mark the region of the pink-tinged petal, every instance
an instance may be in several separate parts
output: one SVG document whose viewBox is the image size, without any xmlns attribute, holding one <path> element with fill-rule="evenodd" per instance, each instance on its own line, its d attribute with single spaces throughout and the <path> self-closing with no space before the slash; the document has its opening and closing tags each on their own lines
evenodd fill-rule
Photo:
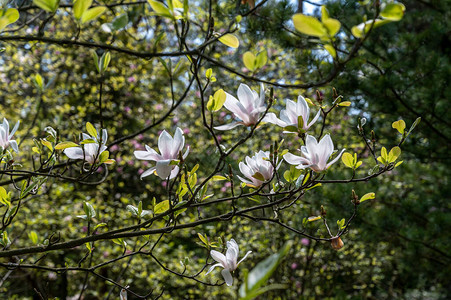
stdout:
<svg viewBox="0 0 451 300">
<path fill-rule="evenodd" d="M 173 144 L 173 139 L 171 135 L 164 130 L 163 131 L 160 135 L 158 141 L 158 147 L 162 157 L 165 159 L 171 159 L 175 157 L 171 157 L 171 148 Z"/>
<path fill-rule="evenodd" d="M 239 252 L 239 247 L 236 241 L 232 238 L 231 240 L 227 242 L 227 246 L 228 248 L 232 248 L 236 250 L 237 256 Z M 236 258 L 237 260 L 237 257 Z"/>
<path fill-rule="evenodd" d="M 241 119 L 244 123 L 249 121 L 248 113 L 249 115 L 249 113 L 243 105 L 236 98 L 231 95 L 227 93 L 226 94 L 226 100 L 224 104 L 225 107 L 230 111 L 237 117 Z"/>
<path fill-rule="evenodd" d="M 265 102 L 265 89 L 263 83 L 260 83 L 260 89 L 259 102 L 258 100 L 257 106 L 263 106 Z"/>
<path fill-rule="evenodd" d="M 225 269 L 221 271 L 221 273 L 227 285 L 230 286 L 233 284 L 233 278 L 229 270 Z"/>
<path fill-rule="evenodd" d="M 144 160 L 150 160 L 154 161 L 161 160 L 160 154 L 159 156 L 154 150 L 154 153 L 146 151 L 134 151 L 134 155 L 137 159 Z"/>
<path fill-rule="evenodd" d="M 302 117 L 304 121 L 304 127 L 308 121 L 309 117 L 309 108 L 307 103 L 305 99 L 301 95 L 297 97 L 299 98 L 298 99 L 296 107 L 296 111 L 298 116 L 302 116 Z"/>
<path fill-rule="evenodd" d="M 341 158 L 339 157 L 341 157 L 343 153 L 346 149 L 344 149 L 339 153 L 340 154 L 336 156 L 338 157 L 336 157 L 326 165 L 326 169 L 327 169 L 339 159 Z"/>
<path fill-rule="evenodd" d="M 7 135 L 8 135 L 9 131 L 9 123 L 6 118 L 4 118 L 3 123 L 2 125 Z"/>
<path fill-rule="evenodd" d="M 245 84 L 240 84 L 239 89 L 238 87 L 237 95 L 240 102 L 244 107 L 248 113 L 249 112 L 252 111 L 254 107 L 254 96 L 255 96 L 252 90 Z"/>
<path fill-rule="evenodd" d="M 307 134 L 306 137 L 306 146 L 305 146 L 310 156 L 317 152 L 317 147 L 318 143 L 315 137 Z"/>
<path fill-rule="evenodd" d="M 316 122 L 320 115 L 321 111 L 318 111 L 314 118 L 313 119 L 304 129 L 307 130 Z"/>
<path fill-rule="evenodd" d="M 17 153 L 19 152 L 18 145 L 16 141 L 14 140 L 10 140 L 9 143 L 13 150 Z"/>
<path fill-rule="evenodd" d="M 241 122 L 235 122 L 233 123 L 232 123 L 224 125 L 214 127 L 214 129 L 223 131 L 232 129 L 238 126 L 240 126 L 244 124 Z"/>
<path fill-rule="evenodd" d="M 280 119 L 287 124 L 286 125 L 286 126 L 291 125 L 293 125 L 297 127 L 298 122 L 296 113 L 295 111 L 283 110 L 282 110 L 280 114 Z"/>
<path fill-rule="evenodd" d="M 82 133 L 82 140 L 91 139 L 92 139 L 96 137 L 91 137 L 91 136 L 85 133 Z"/>
<path fill-rule="evenodd" d="M 242 174 L 247 177 L 250 178 L 252 177 L 253 173 L 251 169 L 250 167 L 249 169 L 249 166 L 242 162 L 239 163 L 239 168 Z"/>
<path fill-rule="evenodd" d="M 215 264 L 209 268 L 209 269 L 205 275 L 208 275 L 212 270 L 213 272 L 213 269 L 219 266 L 220 267 L 223 265 L 220 263 L 216 263 L 218 264 Z"/>
<path fill-rule="evenodd" d="M 169 179 L 173 179 L 174 178 L 178 175 L 179 171 L 179 167 L 178 166 L 174 166 L 170 174 L 170 175 Z"/>
<path fill-rule="evenodd" d="M 187 155 L 188 156 L 190 149 L 190 147 L 188 146 L 184 154 L 183 155 L 183 159 L 186 159 Z"/>
<path fill-rule="evenodd" d="M 11 139 L 16 131 L 17 131 L 18 127 L 19 127 L 20 121 L 18 121 L 15 125 L 11 132 L 10 131 L 9 138 Z"/>
<path fill-rule="evenodd" d="M 248 255 L 252 253 L 252 251 L 248 251 L 242 259 L 238 262 L 237 266 L 243 261 L 247 258 Z"/>
<path fill-rule="evenodd" d="M 237 176 L 240 180 L 241 181 L 244 183 L 251 185 L 255 185 L 255 183 L 245 179 L 238 175 Z"/>
<path fill-rule="evenodd" d="M 153 174 L 155 172 L 156 168 L 157 167 L 152 167 L 141 174 L 140 179 L 144 179 L 143 178 Z"/>
<path fill-rule="evenodd" d="M 264 118 L 262 121 L 262 122 L 266 122 L 274 124 L 282 127 L 286 127 L 288 125 L 285 122 L 277 118 L 277 116 L 273 113 L 268 113 Z"/>
<path fill-rule="evenodd" d="M 225 255 L 215 250 L 211 250 L 210 253 L 211 257 L 217 262 L 221 264 L 223 268 L 227 267 L 227 263 Z"/>
<path fill-rule="evenodd" d="M 333 153 L 334 149 L 333 143 L 331 137 L 330 139 L 330 135 L 326 134 L 320 141 L 318 145 L 317 151 L 318 157 L 318 161 L 325 167 L 328 160 L 331 154 Z"/>
<path fill-rule="evenodd" d="M 185 141 L 185 139 L 183 135 L 183 132 L 178 126 L 175 132 L 172 145 L 171 154 L 172 158 L 177 158 L 178 156 L 179 151 L 180 151 L 183 149 Z"/>
<path fill-rule="evenodd" d="M 299 156 L 290 153 L 286 153 L 283 157 L 289 164 L 294 165 L 298 165 L 302 163 L 303 162 L 303 158 Z"/>
<path fill-rule="evenodd" d="M 174 166 L 170 165 L 171 160 L 159 160 L 161 161 L 157 161 L 156 168 L 157 175 L 162 179 L 164 180 L 168 178 L 170 175 L 173 167 Z"/>
<path fill-rule="evenodd" d="M 74 160 L 78 159 L 82 159 L 84 158 L 83 151 L 81 148 L 77 147 L 72 147 L 64 149 L 63 153 L 71 159 L 75 159 Z"/>
</svg>

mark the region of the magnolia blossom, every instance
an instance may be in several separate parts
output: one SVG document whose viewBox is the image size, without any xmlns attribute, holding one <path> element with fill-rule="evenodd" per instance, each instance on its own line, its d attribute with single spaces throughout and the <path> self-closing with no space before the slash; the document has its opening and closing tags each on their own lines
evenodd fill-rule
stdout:
<svg viewBox="0 0 451 300">
<path fill-rule="evenodd" d="M 11 146 L 14 151 L 18 153 L 18 145 L 16 141 L 11 139 L 18 128 L 20 123 L 20 121 L 18 121 L 10 133 L 9 130 L 9 124 L 6 118 L 4 118 L 3 122 L 0 126 L 0 147 L 4 150 L 10 146 Z"/>
<path fill-rule="evenodd" d="M 173 137 L 164 130 L 160 135 L 158 141 L 158 147 L 161 154 L 159 154 L 153 149 L 146 145 L 146 151 L 135 151 L 134 154 L 137 159 L 156 161 L 156 166 L 149 169 L 141 174 L 141 179 L 154 173 L 162 179 L 172 179 L 179 173 L 179 167 L 173 163 L 177 163 L 179 152 L 183 149 L 185 142 L 183 132 L 178 126 Z M 189 152 L 189 146 L 183 155 L 183 159 L 185 159 Z"/>
<path fill-rule="evenodd" d="M 310 168 L 314 171 L 318 173 L 326 170 L 340 158 L 345 149 L 343 149 L 339 155 L 334 159 L 328 163 L 327 162 L 334 151 L 334 146 L 332 140 L 328 134 L 321 139 L 319 143 L 317 142 L 316 138 L 310 135 L 306 135 L 306 146 L 301 146 L 301 156 L 297 156 L 290 153 L 285 154 L 284 158 L 289 164 L 296 165 L 298 169 Z"/>
<path fill-rule="evenodd" d="M 286 100 L 286 109 L 280 111 L 280 119 L 276 117 L 275 113 L 268 113 L 265 117 L 263 121 L 275 124 L 284 128 L 289 126 L 293 126 L 298 129 L 301 129 L 305 132 L 316 122 L 320 115 L 320 110 L 318 112 L 310 123 L 308 123 L 310 112 L 309 107 L 305 99 L 300 95 L 297 102 L 290 100 Z M 302 124 L 299 124 L 299 116 L 302 120 Z M 292 131 L 284 131 L 287 132 L 294 132 Z"/>
<path fill-rule="evenodd" d="M 246 176 L 249 180 L 243 178 L 239 176 L 238 177 L 241 181 L 249 185 L 257 187 L 261 186 L 264 182 L 271 179 L 274 173 L 274 168 L 269 159 L 269 152 L 267 151 L 265 152 L 260 150 L 252 157 L 246 156 L 245 161 L 247 163 L 240 162 L 239 167 L 242 174 Z M 279 164 L 277 168 L 281 165 Z"/>
<path fill-rule="evenodd" d="M 210 254 L 214 260 L 219 263 L 214 265 L 210 268 L 206 274 L 209 274 L 215 267 L 219 266 L 224 268 L 221 273 L 227 285 L 230 286 L 233 284 L 233 278 L 231 273 L 235 270 L 238 266 L 252 251 L 248 251 L 244 257 L 239 261 L 237 262 L 238 257 L 239 253 L 239 247 L 235 240 L 231 238 L 231 240 L 227 242 L 227 248 L 226 255 L 214 250 L 210 250 Z"/>
<path fill-rule="evenodd" d="M 241 125 L 250 126 L 255 125 L 258 121 L 262 112 L 266 110 L 264 103 L 264 97 L 265 97 L 263 84 L 260 85 L 260 95 L 256 92 L 252 90 L 245 84 L 240 84 L 237 94 L 239 101 L 233 96 L 227 93 L 226 94 L 226 99 L 224 105 L 227 109 L 233 113 L 236 117 L 242 120 L 237 122 L 215 127 L 215 129 L 220 130 L 228 130 Z"/>
<path fill-rule="evenodd" d="M 95 137 L 84 133 L 82 133 L 82 138 L 83 148 L 79 147 L 71 147 L 64 149 L 63 153 L 71 159 L 77 160 L 80 159 L 92 164 L 96 163 L 99 159 L 100 155 L 107 149 L 106 143 L 108 136 L 106 129 L 102 129 L 101 139 L 99 135 Z"/>
</svg>

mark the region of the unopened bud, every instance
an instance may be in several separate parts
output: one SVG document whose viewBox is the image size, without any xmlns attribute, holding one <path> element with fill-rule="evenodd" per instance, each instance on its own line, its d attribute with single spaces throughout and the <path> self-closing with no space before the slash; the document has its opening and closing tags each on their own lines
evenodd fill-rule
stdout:
<svg viewBox="0 0 451 300">
<path fill-rule="evenodd" d="M 359 198 L 357 194 L 356 194 L 354 190 L 352 190 L 352 201 L 351 199 L 352 203 L 353 203 L 357 205 L 360 204 Z"/>
<path fill-rule="evenodd" d="M 374 144 L 376 142 L 375 133 L 373 129 L 371 132 L 372 143 Z"/>
<path fill-rule="evenodd" d="M 333 86 L 333 95 L 334 99 L 338 98 L 338 94 L 335 88 Z"/>
<path fill-rule="evenodd" d="M 334 250 L 338 250 L 342 248 L 344 245 L 344 244 L 340 237 L 335 237 L 331 239 L 331 245 Z"/>
<path fill-rule="evenodd" d="M 327 213 L 326 212 L 322 204 L 321 206 L 321 215 L 322 217 L 326 216 Z"/>
<path fill-rule="evenodd" d="M 229 163 L 228 168 L 228 170 L 230 179 L 233 178 L 233 174 L 232 167 Z"/>
<path fill-rule="evenodd" d="M 321 105 L 322 105 L 323 98 L 321 94 L 318 90 L 316 90 L 316 94 L 318 103 Z"/>
</svg>

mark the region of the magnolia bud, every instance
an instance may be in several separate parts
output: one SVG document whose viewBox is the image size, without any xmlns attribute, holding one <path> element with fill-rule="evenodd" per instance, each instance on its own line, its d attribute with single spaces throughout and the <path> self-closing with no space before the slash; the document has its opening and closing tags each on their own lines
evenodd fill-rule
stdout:
<svg viewBox="0 0 451 300">
<path fill-rule="evenodd" d="M 334 250 L 338 250 L 342 248 L 344 245 L 344 244 L 340 237 L 335 237 L 331 239 L 331 245 Z"/>
</svg>

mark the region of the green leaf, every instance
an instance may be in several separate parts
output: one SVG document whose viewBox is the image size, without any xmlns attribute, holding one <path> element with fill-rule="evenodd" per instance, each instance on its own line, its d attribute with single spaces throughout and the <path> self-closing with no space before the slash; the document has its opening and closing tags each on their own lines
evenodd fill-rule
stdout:
<svg viewBox="0 0 451 300">
<path fill-rule="evenodd" d="M 30 231 L 28 235 L 33 244 L 35 244 L 35 246 L 38 242 L 38 236 L 36 232 L 34 231 Z"/>
<path fill-rule="evenodd" d="M 210 69 L 207 69 L 205 74 L 206 78 L 210 79 L 213 73 L 212 68 L 208 68 Z"/>
<path fill-rule="evenodd" d="M 86 215 L 88 219 L 90 219 L 96 217 L 96 212 L 93 206 L 88 202 L 84 202 L 83 204 L 83 208 Z"/>
<path fill-rule="evenodd" d="M 11 24 L 16 22 L 19 18 L 19 13 L 17 9 L 13 8 L 8 8 L 10 9 L 0 9 L 0 31 L 1 31 L 7 26 Z"/>
<path fill-rule="evenodd" d="M 254 54 L 252 52 L 248 51 L 243 54 L 243 62 L 246 68 L 250 71 L 254 71 L 256 68 L 256 58 Z"/>
<path fill-rule="evenodd" d="M 55 12 L 57 9 L 59 4 L 59 0 L 33 0 L 33 3 L 40 8 L 49 12 Z"/>
<path fill-rule="evenodd" d="M 259 172 L 257 172 L 251 176 L 258 180 L 263 181 L 265 181 L 265 179 L 263 175 Z"/>
<path fill-rule="evenodd" d="M 100 59 L 99 64 L 99 68 L 101 73 L 104 73 L 106 70 L 110 62 L 111 58 L 110 52 L 106 51 L 108 52 L 104 52 L 104 53 Z"/>
<path fill-rule="evenodd" d="M 225 45 L 232 48 L 238 48 L 239 46 L 239 41 L 237 37 L 235 35 L 228 33 L 219 38 L 219 41 Z"/>
<path fill-rule="evenodd" d="M 352 27 L 351 31 L 354 36 L 358 38 L 362 38 L 367 34 L 371 27 L 371 24 L 374 22 L 373 30 L 374 29 L 378 27 L 391 22 L 390 20 L 386 20 L 376 19 L 375 21 L 371 20 L 368 21 Z"/>
<path fill-rule="evenodd" d="M 345 102 L 341 102 L 337 105 L 340 106 L 347 107 L 351 105 L 351 102 L 349 101 L 343 101 Z"/>
<path fill-rule="evenodd" d="M 375 198 L 375 194 L 374 192 L 372 193 L 368 193 L 362 196 L 359 201 L 361 202 L 359 203 L 361 203 L 368 200 L 373 199 Z"/>
<path fill-rule="evenodd" d="M 89 122 L 87 122 L 86 125 L 86 127 L 88 134 L 95 138 L 97 137 L 97 132 L 94 126 Z"/>
<path fill-rule="evenodd" d="M 393 21 L 400 21 L 403 17 L 405 10 L 405 6 L 401 3 L 388 3 L 383 6 L 383 7 L 379 15 L 385 19 Z"/>
<path fill-rule="evenodd" d="M 226 100 L 226 94 L 223 89 L 219 89 L 221 90 L 216 91 L 213 97 L 210 97 L 210 98 L 207 104 L 207 109 L 210 111 L 214 112 L 220 110 L 224 104 Z"/>
<path fill-rule="evenodd" d="M 404 133 L 406 126 L 405 121 L 403 120 L 399 120 L 392 123 L 392 128 L 396 129 L 402 134 Z"/>
<path fill-rule="evenodd" d="M 148 0 L 148 2 L 155 13 L 157 15 L 166 17 L 173 18 L 172 14 L 171 13 L 167 7 L 163 4 L 161 2 L 152 0 Z"/>
<path fill-rule="evenodd" d="M 122 29 L 128 25 L 129 19 L 127 13 L 124 13 L 114 18 L 112 24 L 112 28 L 117 31 L 118 30 Z"/>
<path fill-rule="evenodd" d="M 165 212 L 170 209 L 169 200 L 165 200 L 161 202 L 157 204 L 156 203 L 154 210 L 155 214 L 160 214 Z"/>
<path fill-rule="evenodd" d="M 421 117 L 418 117 L 412 125 L 406 135 L 406 139 L 408 137 L 413 130 L 420 122 L 421 121 Z"/>
<path fill-rule="evenodd" d="M 382 147 L 381 152 L 381 156 L 386 162 L 388 158 L 388 157 L 386 148 L 384 147 Z"/>
<path fill-rule="evenodd" d="M 81 19 L 81 23 L 83 24 L 87 22 L 91 21 L 97 18 L 101 15 L 106 11 L 106 7 L 102 6 L 97 6 L 99 7 L 96 7 L 89 9 L 83 13 Z"/>
<path fill-rule="evenodd" d="M 324 47 L 327 52 L 334 58 L 337 58 L 336 50 L 335 49 L 332 45 L 328 44 L 325 44 Z"/>
<path fill-rule="evenodd" d="M 109 151 L 106 150 L 102 152 L 99 156 L 99 163 L 101 164 L 108 160 L 109 155 Z"/>
<path fill-rule="evenodd" d="M 136 207 L 132 205 L 127 205 L 126 208 L 126 210 L 130 212 L 130 214 L 131 212 L 133 216 L 138 217 L 140 216 L 140 214 L 137 207 Z"/>
<path fill-rule="evenodd" d="M 73 142 L 67 141 L 69 142 L 62 142 L 58 144 L 55 146 L 55 150 L 63 150 L 67 148 L 75 147 L 79 147 L 79 145 Z"/>
<path fill-rule="evenodd" d="M 341 27 L 341 23 L 337 20 L 332 18 L 327 18 L 329 19 L 323 20 L 323 24 L 327 31 L 330 36 L 331 37 L 335 36 L 339 31 Z"/>
<path fill-rule="evenodd" d="M 255 61 L 256 68 L 260 68 L 267 64 L 267 54 L 266 50 L 264 50 L 257 55 L 256 62 Z"/>
<path fill-rule="evenodd" d="M 316 221 L 321 219 L 321 216 L 312 216 L 308 218 L 308 221 L 311 222 Z"/>
<path fill-rule="evenodd" d="M 401 151 L 400 147 L 396 146 L 395 145 L 390 151 L 388 155 L 387 163 L 391 163 L 397 160 L 401 153 Z"/>
<path fill-rule="evenodd" d="M 249 272 L 245 281 L 240 287 L 239 292 L 240 299 L 252 299 L 251 295 L 267 282 L 272 275 L 280 264 L 285 256 L 287 255 L 291 247 L 292 247 L 293 241 L 289 240 L 291 241 L 287 241 L 280 251 L 271 255 L 259 263 Z"/>
<path fill-rule="evenodd" d="M 301 14 L 295 14 L 292 18 L 294 25 L 295 29 L 304 34 L 312 36 L 321 37 L 327 35 L 328 31 L 325 27 L 320 21 L 313 17 Z"/>
<path fill-rule="evenodd" d="M 74 17 L 78 20 L 82 17 L 83 13 L 91 6 L 92 2 L 92 0 L 77 0 L 74 2 L 73 9 Z"/>
<path fill-rule="evenodd" d="M 329 13 L 325 5 L 323 5 L 321 6 L 321 10 L 322 22 L 324 23 L 325 20 L 329 19 Z"/>
<path fill-rule="evenodd" d="M 341 157 L 343 163 L 349 168 L 354 168 L 355 160 L 354 162 L 354 157 L 349 153 L 345 152 L 344 154 L 343 152 L 342 159 Z"/>
<path fill-rule="evenodd" d="M 95 50 L 92 50 L 91 52 L 96 68 L 97 71 L 100 72 L 99 65 L 99 58 Z"/>
<path fill-rule="evenodd" d="M 53 147 L 51 143 L 45 139 L 42 139 L 40 140 L 43 145 L 47 147 L 50 151 L 53 151 Z"/>
<path fill-rule="evenodd" d="M 198 236 L 203 243 L 208 246 L 209 244 L 207 240 L 202 234 L 198 233 L 197 232 Z"/>
<path fill-rule="evenodd" d="M 36 85 L 41 92 L 43 89 L 43 85 L 44 85 L 42 76 L 40 74 L 36 74 L 34 80 Z"/>
<path fill-rule="evenodd" d="M 227 180 L 227 178 L 223 176 L 219 175 L 216 175 L 212 177 L 213 182 L 214 181 L 218 181 Z"/>
</svg>

